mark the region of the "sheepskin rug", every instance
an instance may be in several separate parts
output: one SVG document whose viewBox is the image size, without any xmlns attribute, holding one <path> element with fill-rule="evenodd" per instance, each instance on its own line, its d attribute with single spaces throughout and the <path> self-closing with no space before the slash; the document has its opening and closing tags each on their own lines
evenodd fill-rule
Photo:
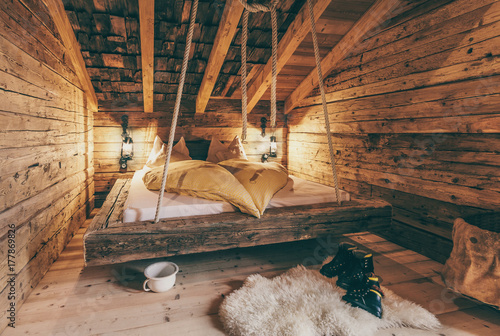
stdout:
<svg viewBox="0 0 500 336">
<path fill-rule="evenodd" d="M 302 266 L 298 266 L 270 280 L 257 274 L 248 277 L 241 288 L 228 295 L 220 306 L 219 315 L 226 330 L 230 335 L 237 336 L 263 335 L 310 336 L 334 335 L 339 336 L 365 336 L 376 335 L 377 330 L 399 327 L 407 327 L 428 330 L 440 328 L 440 323 L 434 315 L 420 306 L 401 298 L 386 288 L 382 288 L 385 295 L 383 299 L 383 317 L 380 319 L 361 309 L 353 307 L 340 299 L 346 292 L 335 285 L 335 279 L 329 279 L 321 275 L 316 270 L 309 270 Z"/>
</svg>

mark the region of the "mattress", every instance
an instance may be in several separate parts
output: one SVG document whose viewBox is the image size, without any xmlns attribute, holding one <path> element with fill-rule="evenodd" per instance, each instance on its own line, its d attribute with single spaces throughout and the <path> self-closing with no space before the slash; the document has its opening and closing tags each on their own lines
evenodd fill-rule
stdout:
<svg viewBox="0 0 500 336">
<path fill-rule="evenodd" d="M 274 195 L 267 207 L 268 208 L 303 205 L 330 202 L 336 202 L 336 196 L 335 189 L 321 184 L 305 180 L 294 176 L 290 176 L 287 185 Z M 160 218 L 169 218 L 216 214 L 238 211 L 237 208 L 226 202 L 214 201 L 188 196 L 180 195 L 173 193 L 164 193 L 162 204 L 160 211 Z M 159 191 L 152 191 L 147 189 L 144 184 L 142 178 L 149 168 L 145 168 L 134 173 L 123 213 L 123 222 L 130 222 L 154 220 Z M 341 201 L 346 201 L 350 200 L 350 195 L 346 192 L 341 190 L 340 195 Z"/>
</svg>

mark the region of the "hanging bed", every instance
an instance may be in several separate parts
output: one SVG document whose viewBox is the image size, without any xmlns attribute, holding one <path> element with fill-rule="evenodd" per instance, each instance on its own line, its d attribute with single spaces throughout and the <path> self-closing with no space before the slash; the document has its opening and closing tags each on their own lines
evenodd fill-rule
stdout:
<svg viewBox="0 0 500 336">
<path fill-rule="evenodd" d="M 306 204 L 281 202 L 280 207 L 268 206 L 282 192 L 287 193 L 288 175 L 283 176 L 274 173 L 287 170 L 275 164 L 268 180 L 259 179 L 267 174 L 267 167 L 273 168 L 272 164 L 257 167 L 248 175 L 246 158 L 241 144 L 230 144 L 227 153 L 211 152 L 213 139 L 207 154 L 207 161 L 189 159 L 189 150 L 180 145 L 176 152 L 173 146 L 192 38 L 198 2 L 194 0 L 192 8 L 183 62 L 167 147 L 157 138 L 147 162 L 159 163 L 157 168 L 153 163 L 140 179 L 137 171 L 133 179 L 118 179 L 99 212 L 95 217 L 84 236 L 84 252 L 86 265 L 98 265 L 152 258 L 278 243 L 365 231 L 380 232 L 390 225 L 392 210 L 391 205 L 382 200 L 364 199 L 351 199 L 348 194 L 339 190 L 324 90 L 311 1 L 308 0 L 313 39 L 329 149 L 335 186 L 334 190 L 325 193 L 336 196 L 332 199 L 320 199 L 316 202 L 311 201 L 319 187 L 311 194 L 302 194 Z M 162 213 L 173 213 L 163 209 L 164 193 L 167 189 L 167 203 L 180 199 L 177 195 L 168 196 L 168 191 L 173 189 L 182 195 L 207 197 L 205 186 L 194 191 L 185 187 L 190 178 L 212 185 L 217 190 L 216 201 L 222 196 L 229 197 L 228 202 L 242 211 L 203 214 L 163 218 Z M 273 138 L 276 124 L 277 33 L 276 0 L 271 0 L 269 6 L 248 5 L 245 0 L 239 0 L 244 6 L 242 36 L 242 141 L 246 138 L 247 125 L 246 68 L 246 47 L 249 11 L 271 11 L 272 27 L 271 126 Z M 141 187 L 142 181 L 152 190 L 158 190 L 157 204 L 143 206 L 135 209 L 135 218 L 126 218 L 135 205 L 131 203 L 134 198 L 142 201 L 141 191 L 134 190 L 134 185 Z M 249 189 L 260 191 L 268 185 L 274 184 L 278 180 L 282 181 L 273 190 L 255 197 Z M 213 169 L 207 176 L 227 174 L 215 182 L 200 176 L 199 171 Z M 145 209 L 154 207 L 155 211 L 154 219 L 142 216 Z M 225 186 L 229 179 L 236 179 L 241 186 Z M 174 161 L 169 172 L 169 167 L 171 159 Z M 216 143 L 213 148 L 224 147 Z"/>
<path fill-rule="evenodd" d="M 384 200 L 353 198 L 345 191 L 339 190 L 340 206 L 334 188 L 286 175 L 285 180 L 272 191 L 272 198 L 267 201 L 260 217 L 242 212 L 230 203 L 203 199 L 170 192 L 164 192 L 162 205 L 157 209 L 158 190 L 147 190 L 144 176 L 163 166 L 155 167 L 156 162 L 160 162 L 166 150 L 158 136 L 144 169 L 136 171 L 132 179 L 118 179 L 84 236 L 84 252 L 86 266 L 118 263 L 141 259 L 145 259 L 285 242 L 365 231 L 381 232 L 387 229 L 391 223 L 392 207 Z M 220 152 L 213 153 L 213 140 L 210 146 L 204 141 L 188 142 L 185 147 L 182 139 L 172 148 L 172 161 L 184 155 L 188 160 L 183 162 L 208 164 L 223 152 L 225 156 L 230 154 L 231 146 L 219 148 Z M 175 180 L 175 161 L 171 166 L 171 178 Z M 274 183 L 278 178 L 273 175 L 266 185 Z M 257 179 L 268 177 L 261 170 Z M 265 163 L 264 166 L 277 167 L 277 163 Z M 247 162 L 241 158 L 235 162 Z M 238 152 L 237 157 L 246 154 Z M 231 160 L 218 163 L 223 165 Z M 207 159 L 207 152 L 211 153 Z"/>
<path fill-rule="evenodd" d="M 254 246 L 300 240 L 365 231 L 380 232 L 387 229 L 391 223 L 392 208 L 386 201 L 374 199 L 352 199 L 341 204 L 333 202 L 270 208 L 259 218 L 240 212 L 226 212 L 218 214 L 168 218 L 163 218 L 156 222 L 149 220 L 130 222 L 123 222 L 123 216 L 133 179 L 118 179 L 100 210 L 93 220 L 84 237 L 85 262 L 87 266 L 119 263 L 134 260 L 162 257 L 184 254 L 214 251 L 233 248 Z"/>
</svg>

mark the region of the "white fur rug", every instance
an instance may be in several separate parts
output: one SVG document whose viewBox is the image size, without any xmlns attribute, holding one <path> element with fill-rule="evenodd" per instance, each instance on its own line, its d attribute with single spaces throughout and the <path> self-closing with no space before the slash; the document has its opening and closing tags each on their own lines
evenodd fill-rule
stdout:
<svg viewBox="0 0 500 336">
<path fill-rule="evenodd" d="M 435 316 L 420 306 L 401 298 L 386 288 L 382 288 L 385 295 L 383 299 L 383 315 L 380 319 L 361 309 L 353 307 L 340 299 L 346 292 L 335 285 L 335 279 L 328 279 L 313 270 L 309 270 L 302 266 L 298 266 L 272 279 L 268 279 L 256 274 L 248 277 L 241 288 L 227 296 L 220 307 L 219 314 L 226 331 L 231 335 L 238 336 L 262 335 L 311 336 L 333 335 L 338 336 L 365 336 L 376 335 L 377 330 L 399 327 L 405 327 L 429 330 L 440 328 L 440 324 Z"/>
</svg>

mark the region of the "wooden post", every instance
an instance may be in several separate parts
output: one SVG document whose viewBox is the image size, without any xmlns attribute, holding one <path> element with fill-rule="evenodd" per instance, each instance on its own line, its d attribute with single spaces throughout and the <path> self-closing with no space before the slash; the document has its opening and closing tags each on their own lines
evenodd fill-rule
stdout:
<svg viewBox="0 0 500 336">
<path fill-rule="evenodd" d="M 228 0 L 225 5 L 225 6 L 214 43 L 199 91 L 196 101 L 196 113 L 204 113 L 220 71 L 226 57 L 227 52 L 230 46 L 235 33 L 244 8 L 238 0 Z"/>
<path fill-rule="evenodd" d="M 154 90 L 154 0 L 139 0 L 140 29 L 141 47 L 142 73 L 143 90 L 144 112 L 150 113 L 153 112 Z"/>
</svg>

